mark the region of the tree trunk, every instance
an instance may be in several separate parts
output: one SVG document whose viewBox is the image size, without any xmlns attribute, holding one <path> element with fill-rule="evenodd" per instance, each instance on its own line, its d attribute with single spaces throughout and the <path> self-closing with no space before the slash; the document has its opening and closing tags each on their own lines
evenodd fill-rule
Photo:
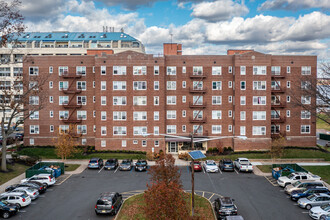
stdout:
<svg viewBox="0 0 330 220">
<path fill-rule="evenodd" d="M 6 148 L 7 150 L 6 144 L 7 138 L 3 136 L 2 145 L 2 157 L 1 170 L 5 172 L 7 171 L 7 167 L 6 154 Z"/>
</svg>

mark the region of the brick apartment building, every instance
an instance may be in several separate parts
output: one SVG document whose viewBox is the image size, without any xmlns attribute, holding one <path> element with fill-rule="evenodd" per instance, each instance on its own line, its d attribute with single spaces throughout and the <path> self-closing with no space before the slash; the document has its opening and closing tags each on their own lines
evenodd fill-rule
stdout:
<svg viewBox="0 0 330 220">
<path fill-rule="evenodd" d="M 75 134 L 80 145 L 94 145 L 96 149 L 117 150 L 137 150 L 157 152 L 161 149 L 173 153 L 189 150 L 190 146 L 189 134 L 193 133 L 196 141 L 195 147 L 205 150 L 216 146 L 231 147 L 236 151 L 247 150 L 269 150 L 273 139 L 284 135 L 289 146 L 314 146 L 316 142 L 316 120 L 314 112 L 308 112 L 294 102 L 297 98 L 307 105 L 315 105 L 315 97 L 301 94 L 316 80 L 317 56 L 287 56 L 264 54 L 251 50 L 245 51 L 229 50 L 227 55 L 182 55 L 180 44 L 164 44 L 164 56 L 159 56 L 129 51 L 109 55 L 105 54 L 77 56 L 35 56 L 31 59 L 26 59 L 23 65 L 24 80 L 31 80 L 36 76 L 49 76 L 43 90 L 49 93 L 49 100 L 46 107 L 25 122 L 24 145 L 51 145 L 59 130 L 67 132 L 70 124 L 76 124 L 77 128 Z M 204 139 L 222 137 L 224 138 L 208 141 Z M 246 140 L 237 138 L 237 136 L 247 136 Z"/>
</svg>

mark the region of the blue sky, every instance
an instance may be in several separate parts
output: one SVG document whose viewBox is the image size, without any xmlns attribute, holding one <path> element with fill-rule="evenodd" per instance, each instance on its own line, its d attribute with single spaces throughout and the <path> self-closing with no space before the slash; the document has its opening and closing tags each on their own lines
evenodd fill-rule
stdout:
<svg viewBox="0 0 330 220">
<path fill-rule="evenodd" d="M 103 31 L 102 26 L 113 26 L 117 32 L 123 27 L 125 32 L 143 42 L 148 53 L 162 53 L 162 43 L 169 42 L 173 33 L 173 42 L 183 43 L 183 54 L 225 54 L 227 49 L 231 48 L 254 49 L 263 53 L 282 54 L 304 54 L 318 55 L 319 59 L 329 61 L 330 15 L 330 0 L 210 0 L 206 1 L 200 0 L 176 0 L 172 1 L 158 0 L 99 0 L 95 1 L 87 0 L 22 0 L 22 12 L 25 17 L 25 21 L 29 31 L 52 31 L 56 30 L 77 31 Z"/>
</svg>

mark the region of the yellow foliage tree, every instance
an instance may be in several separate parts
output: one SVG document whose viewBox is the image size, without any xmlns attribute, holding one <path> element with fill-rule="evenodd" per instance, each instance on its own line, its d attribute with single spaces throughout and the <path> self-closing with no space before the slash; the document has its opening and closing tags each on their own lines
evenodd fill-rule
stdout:
<svg viewBox="0 0 330 220">
<path fill-rule="evenodd" d="M 284 152 L 284 146 L 286 145 L 286 141 L 285 137 L 281 136 L 278 139 L 277 137 L 274 141 L 273 139 L 271 149 L 270 151 L 271 157 L 273 160 L 277 158 L 281 158 L 283 156 Z"/>
<path fill-rule="evenodd" d="M 56 152 L 57 156 L 61 157 L 62 160 L 66 160 L 69 157 L 74 153 L 76 152 L 76 148 L 74 147 L 77 145 L 76 136 L 76 132 L 75 134 L 76 129 L 76 125 L 70 124 L 68 130 L 59 130 L 57 138 L 55 141 Z"/>
</svg>

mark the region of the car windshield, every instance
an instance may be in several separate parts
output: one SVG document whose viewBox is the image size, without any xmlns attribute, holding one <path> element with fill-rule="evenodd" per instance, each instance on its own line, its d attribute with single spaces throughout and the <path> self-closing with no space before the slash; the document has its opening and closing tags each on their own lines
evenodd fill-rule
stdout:
<svg viewBox="0 0 330 220">
<path fill-rule="evenodd" d="M 106 200 L 102 200 L 100 198 L 97 202 L 97 205 L 110 205 L 110 202 Z"/>
<path fill-rule="evenodd" d="M 230 161 L 224 161 L 224 164 L 229 164 L 229 165 L 233 163 Z"/>
<path fill-rule="evenodd" d="M 36 189 L 30 187 L 26 189 L 28 192 L 34 192 L 35 190 Z"/>
<path fill-rule="evenodd" d="M 146 165 L 146 161 L 139 161 L 135 164 L 138 165 Z"/>
<path fill-rule="evenodd" d="M 1 202 L 0 200 L 0 205 L 3 206 L 9 205 L 9 203 L 4 200 L 2 200 Z"/>
<path fill-rule="evenodd" d="M 113 160 L 109 160 L 105 163 L 108 164 L 114 164 L 116 162 Z"/>
<path fill-rule="evenodd" d="M 226 205 L 222 207 L 225 209 L 234 209 L 235 208 L 234 205 Z"/>
<path fill-rule="evenodd" d="M 121 162 L 123 163 L 121 164 L 125 165 L 129 165 L 131 163 L 129 161 L 125 160 Z"/>
<path fill-rule="evenodd" d="M 90 163 L 97 163 L 97 160 L 90 160 Z"/>
<path fill-rule="evenodd" d="M 240 163 L 243 164 L 248 164 L 250 162 L 247 160 L 240 160 Z"/>
<path fill-rule="evenodd" d="M 290 174 L 286 177 L 291 178 L 295 175 L 291 173 L 292 174 Z"/>
<path fill-rule="evenodd" d="M 214 161 L 207 161 L 207 163 L 205 164 L 210 165 L 216 165 Z"/>
<path fill-rule="evenodd" d="M 330 211 L 330 204 L 324 204 L 326 205 L 322 205 L 321 208 L 322 209 L 325 211 Z"/>
<path fill-rule="evenodd" d="M 200 165 L 200 162 L 196 161 L 195 160 L 194 165 Z"/>
<path fill-rule="evenodd" d="M 298 181 L 292 184 L 295 188 L 296 187 L 302 182 Z"/>
<path fill-rule="evenodd" d="M 316 197 L 316 195 L 314 194 L 311 195 L 306 198 L 311 201 L 315 199 Z"/>
</svg>

